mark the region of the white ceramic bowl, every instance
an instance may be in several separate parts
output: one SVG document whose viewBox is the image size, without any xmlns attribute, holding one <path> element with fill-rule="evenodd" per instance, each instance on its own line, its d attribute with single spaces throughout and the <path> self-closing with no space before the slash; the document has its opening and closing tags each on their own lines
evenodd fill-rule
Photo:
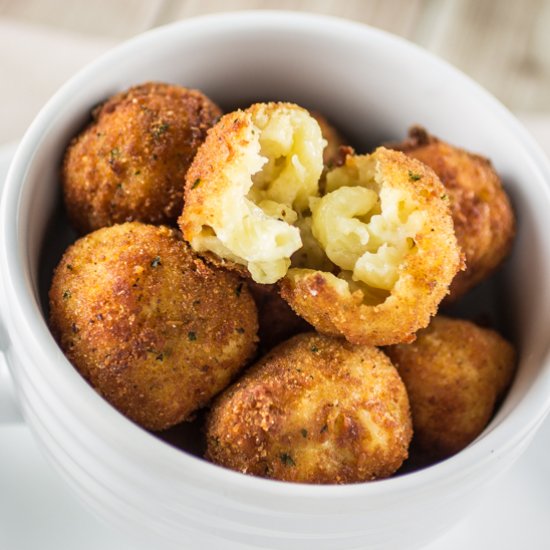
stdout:
<svg viewBox="0 0 550 550">
<path fill-rule="evenodd" d="M 269 548 L 286 549 L 416 548 L 439 535 L 464 515 L 484 487 L 517 459 L 550 408 L 550 365 L 548 356 L 550 319 L 550 233 L 548 226 L 550 169 L 542 153 L 521 126 L 496 100 L 453 68 L 407 42 L 358 24 L 322 17 L 292 13 L 252 12 L 198 18 L 151 31 L 117 48 L 79 72 L 46 105 L 27 132 L 15 156 L 2 197 L 0 220 L 0 263 L 3 299 L 1 342 L 9 364 L 24 417 L 60 473 L 99 515 L 139 536 L 151 536 L 152 546 L 197 549 Z M 157 79 L 200 88 L 223 106 L 230 107 L 261 99 L 292 100 L 330 116 L 363 149 L 389 138 L 402 139 L 408 126 L 418 121 L 440 137 L 491 157 L 510 192 L 520 221 L 517 242 L 503 283 L 506 309 L 520 352 L 520 367 L 511 392 L 490 425 L 474 444 L 449 460 L 427 469 L 377 482 L 344 486 L 308 486 L 257 479 L 221 469 L 164 443 L 129 422 L 98 396 L 74 370 L 50 336 L 44 316 L 42 266 L 48 266 L 54 249 L 68 240 L 63 224 L 49 231 L 59 214 L 59 168 L 64 148 L 88 117 L 91 107 L 115 92 L 137 83 Z"/>
</svg>

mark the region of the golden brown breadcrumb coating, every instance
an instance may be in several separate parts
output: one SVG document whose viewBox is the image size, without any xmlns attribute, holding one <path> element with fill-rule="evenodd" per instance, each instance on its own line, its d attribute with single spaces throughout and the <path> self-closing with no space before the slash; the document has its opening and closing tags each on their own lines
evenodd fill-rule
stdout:
<svg viewBox="0 0 550 550">
<path fill-rule="evenodd" d="M 161 430 L 183 421 L 225 387 L 254 354 L 258 330 L 256 308 L 245 282 L 235 274 L 211 268 L 193 254 L 176 230 L 133 222 L 98 230 L 80 239 L 68 248 L 55 271 L 50 291 L 50 327 L 66 356 L 96 390 L 121 412 L 140 425 L 151 430 Z"/>
<path fill-rule="evenodd" d="M 479 435 L 490 420 L 496 403 L 504 394 L 511 382 L 515 368 L 515 354 L 513 346 L 493 330 L 483 329 L 468 321 L 436 316 L 425 330 L 419 331 L 416 341 L 412 344 L 391 346 L 385 350 L 398 369 L 407 389 L 411 406 L 414 430 L 413 446 L 426 456 L 435 459 L 446 458 L 463 449 Z"/>
<path fill-rule="evenodd" d="M 345 165 L 327 174 L 327 198 L 332 194 L 330 190 L 341 191 L 341 202 L 327 203 L 326 212 L 333 220 L 318 218 L 324 233 L 317 236 L 328 244 L 324 249 L 340 270 L 335 273 L 307 268 L 291 268 L 281 283 L 281 294 L 295 311 L 321 332 L 334 335 L 344 335 L 351 343 L 381 345 L 412 341 L 417 330 L 428 325 L 430 317 L 434 315 L 462 261 L 454 234 L 444 190 L 436 175 L 425 165 L 398 152 L 380 148 L 371 155 L 347 157 Z M 314 230 L 316 222 L 316 212 L 322 213 L 314 203 Z"/>
<path fill-rule="evenodd" d="M 224 259 L 244 267 L 256 282 L 271 284 L 284 276 L 291 262 L 290 257 L 301 245 L 300 230 L 292 225 L 309 207 L 309 198 L 318 194 L 318 182 L 323 170 L 322 151 L 325 144 L 319 126 L 306 110 L 294 104 L 282 103 L 255 104 L 248 108 L 224 115 L 208 134 L 206 141 L 200 148 L 186 177 L 185 192 L 185 207 L 179 221 L 185 239 L 200 253 L 211 252 Z"/>
<path fill-rule="evenodd" d="M 374 347 L 354 346 L 343 340 L 306 332 L 281 344 L 248 371 L 216 400 L 207 419 L 207 458 L 215 463 L 247 474 L 294 482 L 335 484 L 359 482 L 388 477 L 398 469 L 406 457 L 412 433 L 407 393 L 396 370 L 386 356 Z"/>
<path fill-rule="evenodd" d="M 65 205 L 71 222 L 78 231 L 85 233 L 101 227 L 133 220 L 156 224 L 175 224 L 183 205 L 182 182 L 199 145 L 204 141 L 207 131 L 221 115 L 219 108 L 199 91 L 162 83 L 146 83 L 129 89 L 112 97 L 93 111 L 93 122 L 71 142 L 64 159 L 62 174 Z"/>
<path fill-rule="evenodd" d="M 488 159 L 453 146 L 430 135 L 422 127 L 412 127 L 409 132 L 409 138 L 394 147 L 430 166 L 440 178 L 449 195 L 452 216 L 458 243 L 465 255 L 466 270 L 458 273 L 451 285 L 447 302 L 454 301 L 491 274 L 501 263 L 510 251 L 515 232 L 515 217 L 508 197 L 494 168 Z"/>
</svg>

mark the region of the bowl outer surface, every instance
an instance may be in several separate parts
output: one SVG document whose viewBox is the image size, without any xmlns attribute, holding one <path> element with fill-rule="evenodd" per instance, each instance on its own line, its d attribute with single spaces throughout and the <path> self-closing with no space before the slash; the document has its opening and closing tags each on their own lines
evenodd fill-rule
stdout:
<svg viewBox="0 0 550 550">
<path fill-rule="evenodd" d="M 404 41 L 361 25 L 318 16 L 268 12 L 252 12 L 197 18 L 152 31 L 117 48 L 78 73 L 47 104 L 24 137 L 11 167 L 1 206 L 1 264 L 5 309 L 2 313 L 10 343 L 7 354 L 25 417 L 52 459 L 93 508 L 116 522 L 148 520 L 149 527 L 174 541 L 224 538 L 242 548 L 246 541 L 260 547 L 301 548 L 304 540 L 315 540 L 318 548 L 355 548 L 361 539 L 381 548 L 402 538 L 417 545 L 439 534 L 434 526 L 426 533 L 426 513 L 441 530 L 463 513 L 474 490 L 513 462 L 549 410 L 550 388 L 547 329 L 550 325 L 550 235 L 544 230 L 550 205 L 548 162 L 528 134 L 500 104 L 458 71 Z M 38 272 L 41 251 L 46 227 L 59 202 L 58 171 L 64 147 L 86 121 L 91 107 L 117 91 L 147 80 L 162 80 L 199 88 L 226 109 L 260 99 L 292 100 L 325 114 L 353 139 L 359 151 L 385 140 L 402 138 L 408 126 L 420 122 L 436 135 L 491 158 L 512 196 L 519 220 L 519 234 L 506 277 L 522 365 L 510 394 L 488 429 L 472 446 L 451 459 L 429 469 L 375 483 L 335 487 L 306 486 L 255 479 L 218 468 L 172 448 L 132 425 L 95 394 L 71 367 L 49 334 L 40 306 Z"/>
</svg>

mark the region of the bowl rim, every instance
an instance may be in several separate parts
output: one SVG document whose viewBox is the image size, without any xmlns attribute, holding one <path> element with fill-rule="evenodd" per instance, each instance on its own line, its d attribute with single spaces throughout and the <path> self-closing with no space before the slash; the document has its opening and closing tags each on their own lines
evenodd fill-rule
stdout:
<svg viewBox="0 0 550 550">
<path fill-rule="evenodd" d="M 207 476 L 226 493 L 228 488 L 247 493 L 313 499 L 328 497 L 335 499 L 403 493 L 421 487 L 445 484 L 459 472 L 463 475 L 517 444 L 540 424 L 550 409 L 550 361 L 548 346 L 543 351 L 537 382 L 528 391 L 530 400 L 524 399 L 509 413 L 505 427 L 500 423 L 458 454 L 444 461 L 421 470 L 374 482 L 345 485 L 313 485 L 283 482 L 244 475 L 209 463 L 179 450 L 148 434 L 121 415 L 93 391 L 61 353 L 49 331 L 32 287 L 24 224 L 19 213 L 21 193 L 30 165 L 48 130 L 62 114 L 63 102 L 96 74 L 108 67 L 112 67 L 137 47 L 147 47 L 178 33 L 187 32 L 202 33 L 239 28 L 243 31 L 257 29 L 259 25 L 272 30 L 276 28 L 295 33 L 313 28 L 334 40 L 343 34 L 353 35 L 359 42 L 372 39 L 396 48 L 405 49 L 412 55 L 449 75 L 487 108 L 498 114 L 504 128 L 514 133 L 540 177 L 537 181 L 546 182 L 538 190 L 550 206 L 550 164 L 535 141 L 509 111 L 478 84 L 441 59 L 404 39 L 360 23 L 325 15 L 275 10 L 255 10 L 212 14 L 175 22 L 146 32 L 122 43 L 82 68 L 52 96 L 36 117 L 20 142 L 7 176 L 0 209 L 1 230 L 0 261 L 6 310 L 3 319 L 12 347 L 33 367 L 40 360 L 43 380 L 55 385 L 56 394 L 63 397 L 67 406 L 94 425 L 94 432 L 109 434 L 112 442 L 124 436 L 124 445 L 141 454 L 145 460 L 160 461 L 181 472 L 189 479 Z"/>
</svg>

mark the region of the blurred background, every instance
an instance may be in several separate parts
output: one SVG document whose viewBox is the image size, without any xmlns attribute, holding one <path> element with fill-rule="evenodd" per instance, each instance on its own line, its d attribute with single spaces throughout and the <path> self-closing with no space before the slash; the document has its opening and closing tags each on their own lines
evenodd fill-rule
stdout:
<svg viewBox="0 0 550 550">
<path fill-rule="evenodd" d="M 181 19 L 214 12 L 253 9 L 282 9 L 314 12 L 360 21 L 401 36 L 422 46 L 448 61 L 469 75 L 490 91 L 523 120 L 540 141 L 550 141 L 550 0 L 229 0 L 41 0 L 0 0 L 0 38 L 3 46 L 0 50 L 0 145 L 20 138 L 34 115 L 55 90 L 80 67 L 121 41 L 150 28 Z"/>
</svg>

